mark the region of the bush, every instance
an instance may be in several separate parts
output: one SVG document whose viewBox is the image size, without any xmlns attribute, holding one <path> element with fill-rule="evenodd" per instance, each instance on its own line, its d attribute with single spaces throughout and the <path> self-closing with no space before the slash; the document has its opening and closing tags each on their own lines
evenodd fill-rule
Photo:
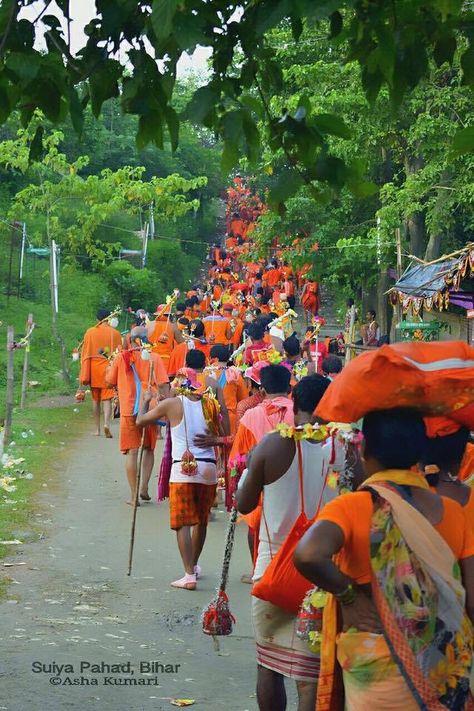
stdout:
<svg viewBox="0 0 474 711">
<path fill-rule="evenodd" d="M 116 261 L 104 268 L 102 274 L 105 279 L 109 300 L 125 309 L 129 307 L 135 310 L 139 308 L 154 308 L 164 298 L 164 290 L 162 284 L 152 272 L 147 269 L 137 269 L 125 261 Z"/>
</svg>

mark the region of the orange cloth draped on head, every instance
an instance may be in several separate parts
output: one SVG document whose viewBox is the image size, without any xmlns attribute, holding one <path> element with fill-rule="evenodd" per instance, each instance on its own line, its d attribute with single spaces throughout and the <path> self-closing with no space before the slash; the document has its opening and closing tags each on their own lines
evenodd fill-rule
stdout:
<svg viewBox="0 0 474 711">
<path fill-rule="evenodd" d="M 461 425 L 452 418 L 444 417 L 429 417 L 425 419 L 425 424 L 427 435 L 430 438 L 447 436 L 453 434 L 459 430 Z M 458 475 L 459 480 L 469 483 L 471 487 L 474 483 L 474 444 L 468 442 L 465 451 L 459 470 Z M 466 421 L 466 425 L 470 430 L 474 430 L 474 420 Z"/>
</svg>

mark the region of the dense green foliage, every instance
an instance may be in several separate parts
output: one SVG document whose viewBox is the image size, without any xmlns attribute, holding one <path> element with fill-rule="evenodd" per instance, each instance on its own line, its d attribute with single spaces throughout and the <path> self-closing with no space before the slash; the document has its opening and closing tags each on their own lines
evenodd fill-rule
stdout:
<svg viewBox="0 0 474 711">
<path fill-rule="evenodd" d="M 55 16 L 52 2 L 46 0 L 44 10 L 27 17 L 19 11 L 34 0 L 4 0 L 0 9 L 0 121 L 5 121 L 13 109 L 20 108 L 23 126 L 27 124 L 38 107 L 51 121 L 59 123 L 69 116 L 78 134 L 84 131 L 86 106 L 98 117 L 107 99 L 120 96 L 121 111 L 138 117 L 137 144 L 140 149 L 150 143 L 163 147 L 167 135 L 174 150 L 178 146 L 181 121 L 187 116 L 216 132 L 224 142 L 222 161 L 225 170 L 236 166 L 242 151 L 252 162 L 258 159 L 260 144 L 257 122 L 263 121 L 272 153 L 282 150 L 288 163 L 269 198 L 280 204 L 304 183 L 316 190 L 320 184 L 347 185 L 354 191 L 369 190 L 357 165 L 332 154 L 331 135 L 352 135 L 352 129 L 343 124 L 340 113 L 328 116 L 301 103 L 294 112 L 284 107 L 276 113 L 269 100 L 284 89 L 284 78 L 277 54 L 268 37 L 270 31 L 285 22 L 291 29 L 292 43 L 299 44 L 306 28 L 319 28 L 322 20 L 327 47 L 343 47 L 343 59 L 359 63 L 363 92 L 372 103 L 386 86 L 392 104 L 399 107 L 406 94 L 430 74 L 430 62 L 451 64 L 459 47 L 463 83 L 469 85 L 474 82 L 471 3 L 460 0 L 326 0 L 320 3 L 313 0 L 180 0 L 128 0 L 118 3 L 96 0 L 97 15 L 86 28 L 87 40 L 74 57 L 71 53 L 70 0 L 59 0 L 63 23 Z M 195 90 L 186 111 L 180 113 L 173 101 L 177 62 L 184 51 L 193 51 L 197 44 L 212 47 L 212 68 L 207 80 Z M 456 144 L 466 151 L 474 146 L 474 129 L 467 126 L 457 135 Z M 44 27 L 47 53 L 41 52 L 34 41 Z M 31 145 L 31 156 L 41 156 L 41 131 Z M 118 49 L 126 52 L 126 63 L 117 61 Z"/>
<path fill-rule="evenodd" d="M 402 101 L 399 112 L 393 112 L 388 91 L 383 88 L 371 106 L 364 95 L 362 72 L 356 63 L 343 63 L 344 48 L 329 51 L 322 32 L 305 30 L 297 44 L 292 42 L 290 30 L 281 29 L 268 35 L 283 72 L 284 84 L 282 91 L 271 98 L 270 109 L 278 114 L 285 107 L 293 114 L 303 105 L 308 113 L 342 117 L 339 123 L 331 119 L 333 136 L 329 141 L 334 159 L 353 164 L 370 182 L 354 184 L 352 191 L 341 183 L 339 189 L 320 187 L 316 196 L 314 187 L 302 184 L 293 196 L 291 185 L 285 195 L 286 211 L 266 213 L 260 220 L 256 236 L 259 253 L 266 254 L 276 234 L 285 246 L 285 256 L 295 264 L 312 263 L 314 275 L 335 290 L 342 302 L 346 296 L 369 294 L 373 307 L 385 302 L 382 291 L 387 287 L 387 268 L 396 266 L 395 230 L 400 226 L 403 252 L 430 259 L 462 246 L 473 237 L 474 208 L 472 186 L 474 160 L 471 154 L 456 152 L 450 147 L 457 132 L 474 123 L 471 88 L 464 85 L 460 58 L 462 49 L 454 57 L 452 66 L 429 63 L 428 74 Z M 257 189 L 273 188 L 286 189 L 282 179 L 287 173 L 285 151 L 272 151 L 265 128 L 261 122 L 261 163 L 253 181 Z M 372 195 L 370 183 L 378 187 Z"/>
<path fill-rule="evenodd" d="M 85 289 L 94 274 L 101 275 L 103 290 L 94 306 L 154 306 L 176 287 L 185 289 L 195 277 L 216 227 L 217 198 L 223 186 L 217 158 L 218 148 L 208 137 L 200 134 L 188 124 L 184 126 L 182 143 L 175 155 L 149 146 L 139 153 L 135 148 L 135 118 L 120 114 L 116 101 L 110 101 L 103 116 L 96 120 L 87 112 L 88 131 L 79 140 L 70 123 L 61 131 L 54 130 L 38 115 L 25 131 L 14 116 L 1 130 L 0 155 L 0 174 L 3 180 L 0 195 L 0 237 L 7 250 L 10 246 L 10 229 L 6 223 L 10 220 L 26 221 L 29 244 L 46 247 L 54 238 L 61 247 L 62 265 L 68 264 L 82 272 L 81 288 Z M 48 259 L 27 255 L 21 293 L 26 297 L 48 302 Z M 150 218 L 151 201 L 153 205 L 155 239 L 148 242 L 147 271 L 139 274 L 140 258 L 133 258 L 131 262 L 115 263 L 121 249 L 140 250 L 143 245 L 138 232 Z M 38 124 L 44 127 L 43 142 L 45 151 L 42 162 L 28 165 L 28 152 Z M 14 231 L 13 285 L 16 289 L 20 232 Z M 0 266 L 0 275 L 7 286 L 8 259 Z M 63 282 L 60 278 L 60 302 Z"/>
</svg>

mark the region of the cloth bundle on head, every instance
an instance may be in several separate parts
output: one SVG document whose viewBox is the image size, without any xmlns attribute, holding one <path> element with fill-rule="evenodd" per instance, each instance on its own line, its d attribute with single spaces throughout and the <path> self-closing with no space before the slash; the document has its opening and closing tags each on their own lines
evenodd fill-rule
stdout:
<svg viewBox="0 0 474 711">
<path fill-rule="evenodd" d="M 158 305 L 155 312 L 154 311 L 154 315 L 160 316 L 167 315 L 170 313 L 171 308 L 169 304 L 162 304 Z"/>
<path fill-rule="evenodd" d="M 317 416 L 328 421 L 355 422 L 371 411 L 399 407 L 414 407 L 427 416 L 449 416 L 460 424 L 469 425 L 474 413 L 474 349 L 463 342 L 414 342 L 389 345 L 364 353 L 348 363 L 343 370 L 328 388 L 315 411 Z"/>
<path fill-rule="evenodd" d="M 424 420 L 426 429 L 426 433 L 429 438 L 432 439 L 436 437 L 445 437 L 455 433 L 459 430 L 462 425 L 451 418 L 445 417 L 426 417 Z"/>
<path fill-rule="evenodd" d="M 258 385 L 261 385 L 261 372 L 264 368 L 269 366 L 270 364 L 268 361 L 263 360 L 255 362 L 255 364 L 245 370 L 245 377 L 249 378 L 253 381 Z"/>
<path fill-rule="evenodd" d="M 178 371 L 174 380 L 171 385 L 175 388 L 184 387 L 189 388 L 193 390 L 199 391 L 202 387 L 197 378 L 197 374 L 195 370 L 187 367 L 183 367 Z"/>
</svg>

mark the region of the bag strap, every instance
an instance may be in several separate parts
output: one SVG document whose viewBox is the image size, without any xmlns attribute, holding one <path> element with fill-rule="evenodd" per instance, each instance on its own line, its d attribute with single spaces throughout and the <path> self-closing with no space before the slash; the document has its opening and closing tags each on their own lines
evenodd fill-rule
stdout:
<svg viewBox="0 0 474 711">
<path fill-rule="evenodd" d="M 303 462 L 301 446 L 301 440 L 295 440 L 296 447 L 298 458 L 298 469 L 300 489 L 301 503 L 301 513 L 305 513 L 304 506 L 304 493 Z M 316 510 L 315 517 L 319 514 L 330 470 L 330 467 L 328 467 L 323 481 L 319 498 Z"/>
<path fill-rule="evenodd" d="M 300 440 L 295 440 L 295 443 L 298 461 L 298 472 L 300 493 L 301 513 L 304 513 L 304 490 L 303 467 L 303 460 L 302 455 L 301 444 Z"/>
<path fill-rule="evenodd" d="M 266 531 L 268 543 L 270 554 L 271 560 L 274 558 L 273 554 L 270 534 L 265 514 L 264 509 L 264 503 L 263 492 L 262 495 L 262 515 Z"/>
<path fill-rule="evenodd" d="M 183 416 L 183 418 L 185 433 L 186 448 L 189 452 L 188 434 L 187 429 L 186 415 L 185 408 L 185 397 L 183 394 L 182 398 Z"/>
</svg>

